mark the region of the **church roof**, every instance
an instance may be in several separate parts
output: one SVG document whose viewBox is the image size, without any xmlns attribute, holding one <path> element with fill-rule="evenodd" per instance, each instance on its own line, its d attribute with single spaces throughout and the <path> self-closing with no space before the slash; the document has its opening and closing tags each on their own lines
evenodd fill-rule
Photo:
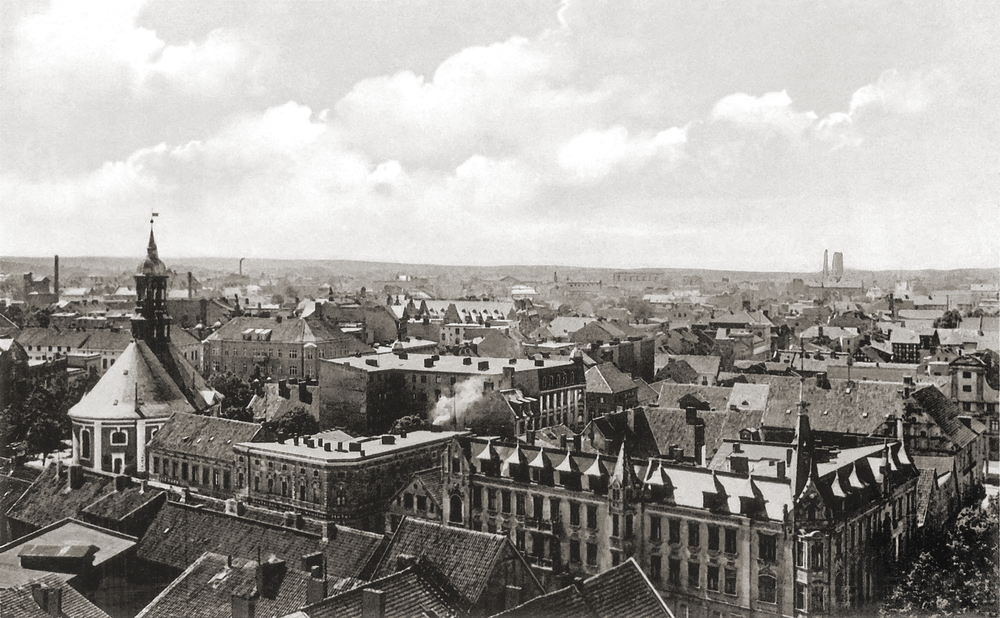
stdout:
<svg viewBox="0 0 1000 618">
<path fill-rule="evenodd" d="M 152 228 L 150 232 L 149 243 L 147 249 L 147 257 L 139 266 L 137 270 L 137 274 L 151 276 L 164 276 L 168 274 L 166 266 L 158 257 L 158 251 L 155 243 Z"/>
<path fill-rule="evenodd" d="M 196 411 L 146 343 L 134 340 L 123 352 L 120 357 L 86 396 L 69 411 L 69 417 L 76 419 L 105 420 L 132 420 L 142 418 L 166 418 L 177 412 L 192 413 Z"/>
</svg>

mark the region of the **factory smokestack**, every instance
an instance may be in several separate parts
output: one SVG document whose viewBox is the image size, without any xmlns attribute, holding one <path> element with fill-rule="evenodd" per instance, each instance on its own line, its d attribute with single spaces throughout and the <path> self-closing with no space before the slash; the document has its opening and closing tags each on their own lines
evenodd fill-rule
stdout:
<svg viewBox="0 0 1000 618">
<path fill-rule="evenodd" d="M 823 279 L 827 278 L 829 273 L 828 262 L 828 250 L 824 250 L 823 267 Z"/>
<path fill-rule="evenodd" d="M 59 300 L 59 256 L 55 254 L 54 259 L 54 273 L 53 292 L 57 303 Z"/>
<path fill-rule="evenodd" d="M 187 277 L 188 299 L 193 299 L 193 279 L 192 272 L 188 270 Z"/>
</svg>

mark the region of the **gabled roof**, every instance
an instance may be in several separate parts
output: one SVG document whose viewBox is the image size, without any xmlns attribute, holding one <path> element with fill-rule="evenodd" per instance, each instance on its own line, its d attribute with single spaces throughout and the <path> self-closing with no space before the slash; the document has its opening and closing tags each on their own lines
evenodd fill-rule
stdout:
<svg viewBox="0 0 1000 618">
<path fill-rule="evenodd" d="M 150 488 L 143 489 L 141 485 L 134 485 L 121 491 L 114 491 L 100 498 L 83 508 L 81 512 L 86 516 L 92 516 L 102 519 L 120 521 L 144 506 L 157 500 L 165 499 L 166 492 L 160 489 Z"/>
<path fill-rule="evenodd" d="M 168 417 L 176 412 L 195 412 L 194 408 L 144 341 L 135 341 L 128 346 L 113 366 L 109 368 L 92 390 L 83 397 L 69 412 L 69 416 L 74 419 L 123 420 Z"/>
<path fill-rule="evenodd" d="M 18 586 L 10 588 L 0 588 L 0 610 L 5 618 L 9 616 L 19 618 L 51 618 L 51 614 L 41 609 L 33 597 L 32 586 L 40 586 L 61 591 L 61 607 L 62 615 L 66 618 L 110 618 L 105 612 L 93 604 L 55 574 L 48 574 Z"/>
<path fill-rule="evenodd" d="M 958 418 L 962 413 L 959 406 L 934 386 L 927 386 L 916 391 L 912 394 L 913 398 L 929 416 L 931 416 L 939 427 L 960 450 L 977 438 L 977 433 L 963 424 Z"/>
<path fill-rule="evenodd" d="M 586 370 L 585 374 L 587 384 L 586 389 L 587 393 L 615 394 L 629 391 L 638 388 L 630 377 L 622 372 L 612 362 L 607 362 Z"/>
<path fill-rule="evenodd" d="M 320 551 L 326 555 L 329 576 L 365 578 L 381 555 L 384 537 L 378 534 L 337 526 L 335 535 L 324 544 L 320 536 L 293 529 L 171 502 L 167 502 L 161 509 L 138 545 L 137 556 L 142 559 L 177 569 L 186 569 L 204 550 L 255 560 L 258 549 L 264 557 L 274 554 L 277 558 L 291 562 L 299 561 L 302 556 Z"/>
<path fill-rule="evenodd" d="M 249 596 L 256 588 L 256 561 L 209 552 L 205 552 L 138 614 L 135 618 L 174 618 L 181 615 L 187 618 L 228 618 L 232 613 L 232 596 Z M 306 591 L 309 574 L 296 568 L 287 560 L 283 569 L 278 569 L 279 584 L 275 586 L 273 594 L 256 594 L 255 616 L 279 616 L 292 611 L 306 602 Z"/>
<path fill-rule="evenodd" d="M 75 517 L 86 507 L 99 498 L 114 490 L 113 477 L 81 469 L 82 485 L 78 488 L 71 490 L 67 470 L 64 468 L 60 479 L 55 465 L 49 465 L 7 513 L 9 518 L 40 528 L 64 519 Z"/>
<path fill-rule="evenodd" d="M 433 563 L 427 560 L 421 560 L 403 570 L 302 608 L 294 616 L 298 618 L 305 616 L 309 618 L 363 618 L 364 589 L 374 589 L 383 593 L 385 602 L 383 618 L 424 618 L 428 616 L 466 615 L 471 605 L 457 591 Z"/>
<path fill-rule="evenodd" d="M 287 386 L 288 392 L 288 397 L 283 397 L 278 383 L 271 382 L 261 385 L 262 396 L 255 394 L 247 406 L 256 420 L 274 422 L 299 405 L 309 407 L 315 418 L 319 417 L 321 405 L 320 399 L 317 393 L 318 387 L 312 387 L 306 386 L 306 390 L 312 397 L 310 403 L 303 402 L 299 399 L 301 386 L 291 385 Z"/>
<path fill-rule="evenodd" d="M 696 372 L 700 375 L 708 375 L 717 376 L 719 372 L 721 360 L 720 356 L 692 355 L 676 355 L 672 354 L 668 356 L 668 365 L 671 361 L 678 362 L 685 362 Z"/>
<path fill-rule="evenodd" d="M 693 395 L 708 403 L 711 409 L 721 410 L 726 409 L 731 393 L 731 388 L 712 386 L 705 386 L 686 384 L 674 384 L 663 382 L 659 383 L 659 397 L 657 405 L 662 408 L 680 408 L 679 401 L 687 395 Z"/>
<path fill-rule="evenodd" d="M 516 552 L 506 535 L 483 532 L 453 527 L 406 517 L 397 528 L 375 573 L 375 578 L 384 578 L 398 570 L 401 556 L 427 557 L 473 606 L 479 601 L 494 570 L 507 552 Z"/>
<path fill-rule="evenodd" d="M 222 461 L 234 460 L 233 445 L 253 441 L 263 428 L 259 424 L 221 418 L 177 412 L 161 428 L 146 448 L 151 452 L 180 453 Z"/>
<path fill-rule="evenodd" d="M 807 410 L 813 430 L 871 435 L 883 425 L 887 414 L 903 415 L 906 400 L 902 396 L 903 385 L 899 383 L 867 381 L 855 381 L 852 385 L 841 379 L 828 379 L 829 388 L 817 385 L 818 379 L 803 379 L 781 376 L 753 376 L 761 382 L 769 384 L 769 394 L 767 406 L 762 423 L 769 426 L 791 428 L 795 426 L 800 408 L 798 404 L 801 399 L 809 404 Z"/>
</svg>

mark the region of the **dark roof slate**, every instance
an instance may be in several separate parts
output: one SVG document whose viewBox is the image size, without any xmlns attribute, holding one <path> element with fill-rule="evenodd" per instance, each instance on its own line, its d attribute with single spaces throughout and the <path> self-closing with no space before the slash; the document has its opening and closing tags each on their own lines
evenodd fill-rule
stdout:
<svg viewBox="0 0 1000 618">
<path fill-rule="evenodd" d="M 147 448 L 150 452 L 178 453 L 213 459 L 219 461 L 234 460 L 233 445 L 253 441 L 262 428 L 259 424 L 221 418 L 178 412 L 173 415 L 156 434 Z"/>
<path fill-rule="evenodd" d="M 40 528 L 67 518 L 74 518 L 86 507 L 102 496 L 114 490 L 113 477 L 82 470 L 82 486 L 76 489 L 70 489 L 68 474 L 64 468 L 60 479 L 55 465 L 49 465 L 16 503 L 8 510 L 7 517 Z"/>
<path fill-rule="evenodd" d="M 381 555 L 384 537 L 373 533 L 337 526 L 336 536 L 324 544 L 319 535 L 171 502 L 162 507 L 137 547 L 137 556 L 145 560 L 179 569 L 185 569 L 196 559 L 200 552 L 209 551 L 251 559 L 256 559 L 258 548 L 264 560 L 273 555 L 290 563 L 299 561 L 302 556 L 320 551 L 326 555 L 329 575 L 336 577 L 361 577 L 367 575 Z"/>
<path fill-rule="evenodd" d="M 82 509 L 82 513 L 102 518 L 120 521 L 147 504 L 166 496 L 166 491 L 150 488 L 143 490 L 141 486 L 132 486 L 122 491 L 114 491 L 96 500 Z"/>
<path fill-rule="evenodd" d="M 509 546 L 509 539 L 504 535 L 451 527 L 407 517 L 403 519 L 396 530 L 383 558 L 376 571 L 375 578 L 385 577 L 399 570 L 399 561 L 401 556 L 427 557 L 441 572 L 471 604 L 475 604 L 483 593 L 496 563 Z"/>
<path fill-rule="evenodd" d="M 978 434 L 964 425 L 958 418 L 962 413 L 959 406 L 934 386 L 927 386 L 916 391 L 911 395 L 920 406 L 935 422 L 956 446 L 963 448 L 976 439 Z"/>
<path fill-rule="evenodd" d="M 39 584 L 51 588 L 61 590 L 61 603 L 62 615 L 66 618 L 109 618 L 108 614 L 96 606 L 67 584 L 58 575 L 48 574 L 17 587 L 6 589 L 0 589 L 0 616 L 18 618 L 51 618 L 50 614 L 40 608 L 32 596 L 32 586 Z"/>
<path fill-rule="evenodd" d="M 587 393 L 601 393 L 612 394 L 624 392 L 638 388 L 630 377 L 622 372 L 612 362 L 607 362 L 588 369 L 585 373 L 587 385 L 586 389 Z"/>
</svg>

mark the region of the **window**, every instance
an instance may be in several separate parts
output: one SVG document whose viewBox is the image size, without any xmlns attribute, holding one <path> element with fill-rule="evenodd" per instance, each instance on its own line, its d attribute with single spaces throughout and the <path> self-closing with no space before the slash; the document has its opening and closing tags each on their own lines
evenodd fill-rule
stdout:
<svg viewBox="0 0 1000 618">
<path fill-rule="evenodd" d="M 204 485 L 208 485 L 209 483 L 209 477 L 210 471 L 208 467 L 203 467 L 202 472 L 202 484 Z"/>
<path fill-rule="evenodd" d="M 658 583 L 660 580 L 662 575 L 661 572 L 661 557 L 657 555 L 650 556 L 650 576 L 654 583 Z"/>
<path fill-rule="evenodd" d="M 719 590 L 719 566 L 715 565 L 708 565 L 707 570 L 707 575 L 706 586 L 708 590 L 718 592 Z"/>
<path fill-rule="evenodd" d="M 650 516 L 650 540 L 657 541 L 661 539 L 661 535 L 660 518 L 656 516 Z"/>
<path fill-rule="evenodd" d="M 521 516 L 525 515 L 525 495 L 520 493 L 515 496 L 516 515 Z"/>
<path fill-rule="evenodd" d="M 962 387 L 962 391 L 965 392 L 972 392 L 972 386 L 970 385 L 963 385 Z"/>
<path fill-rule="evenodd" d="M 226 469 L 223 473 L 223 489 L 229 489 L 231 484 L 231 472 Z M 304 493 L 300 497 L 300 500 L 304 500 Z M 303 487 L 303 493 L 304 489 Z"/>
<path fill-rule="evenodd" d="M 810 610 L 814 612 L 822 612 L 824 609 L 824 594 L 823 587 L 818 585 L 813 587 L 810 602 Z"/>
<path fill-rule="evenodd" d="M 160 471 L 160 461 L 159 457 L 153 457 L 153 470 L 154 474 L 158 474 Z"/>
<path fill-rule="evenodd" d="M 187 462 L 183 462 L 181 466 L 181 479 L 187 481 L 188 479 L 188 464 Z"/>
<path fill-rule="evenodd" d="M 680 543 L 680 521 L 678 520 L 671 519 L 668 524 L 669 540 L 670 543 Z"/>
<path fill-rule="evenodd" d="M 416 502 L 417 510 L 422 511 L 427 511 L 427 497 L 422 495 L 416 497 Z"/>
<path fill-rule="evenodd" d="M 692 561 L 688 563 L 688 586 L 692 588 L 698 588 L 700 584 L 700 563 Z"/>
<path fill-rule="evenodd" d="M 770 603 L 776 603 L 776 579 L 772 575 L 762 574 L 758 578 L 758 598 L 761 602 Z"/>
<path fill-rule="evenodd" d="M 815 543 L 811 549 L 811 556 L 812 560 L 811 563 L 812 569 L 823 569 L 824 565 L 824 547 L 823 543 Z"/>
<path fill-rule="evenodd" d="M 580 542 L 581 541 L 573 539 L 575 540 L 570 540 L 570 563 L 581 563 Z"/>
<path fill-rule="evenodd" d="M 587 543 L 587 566 L 597 566 L 597 547 L 596 543 Z"/>
<path fill-rule="evenodd" d="M 597 506 L 593 505 L 587 505 L 587 527 L 591 530 L 597 530 Z"/>
<path fill-rule="evenodd" d="M 451 465 L 451 469 L 452 473 L 461 473 L 461 460 L 457 457 L 454 458 L 452 458 Z"/>
<path fill-rule="evenodd" d="M 734 529 L 725 529 L 725 553 L 733 555 L 737 554 L 737 531 Z"/>
<path fill-rule="evenodd" d="M 197 483 L 199 478 L 199 466 L 197 465 L 192 465 L 191 476 L 191 478 L 192 482 Z"/>
<path fill-rule="evenodd" d="M 612 537 L 619 537 L 619 527 L 620 519 L 618 514 L 612 514 Z"/>
<path fill-rule="evenodd" d="M 805 543 L 800 540 L 797 540 L 795 546 L 795 565 L 800 567 L 805 565 Z"/>
<path fill-rule="evenodd" d="M 805 586 L 799 583 L 795 583 L 794 600 L 794 608 L 797 610 L 805 610 Z"/>
<path fill-rule="evenodd" d="M 970 379 L 972 376 L 971 372 L 967 371 L 964 371 L 963 374 L 963 378 L 966 379 Z"/>
<path fill-rule="evenodd" d="M 91 455 L 91 432 L 87 429 L 81 430 L 81 459 L 90 459 Z"/>
<path fill-rule="evenodd" d="M 509 514 L 511 511 L 511 496 L 510 492 L 506 490 L 502 490 L 501 493 L 502 506 L 501 511 L 504 513 Z"/>
<path fill-rule="evenodd" d="M 700 524 L 697 522 L 688 522 L 688 545 L 692 547 L 698 547 L 700 544 Z"/>
<path fill-rule="evenodd" d="M 633 535 L 633 517 L 630 513 L 625 516 L 625 539 L 631 539 Z"/>
<path fill-rule="evenodd" d="M 111 431 L 110 438 L 110 443 L 113 445 L 124 445 L 128 443 L 128 436 L 126 432 L 119 429 Z"/>
<path fill-rule="evenodd" d="M 525 549 L 525 535 L 524 530 L 518 529 L 515 533 L 515 543 L 516 547 L 519 551 L 523 553 Z"/>
<path fill-rule="evenodd" d="M 670 558 L 668 561 L 668 580 L 671 585 L 680 586 L 680 559 Z"/>
<path fill-rule="evenodd" d="M 580 526 L 580 504 L 573 502 L 569 502 L 570 512 L 570 525 L 576 526 Z"/>
<path fill-rule="evenodd" d="M 490 487 L 487 491 L 488 506 L 488 510 L 494 512 L 496 511 L 496 490 Z"/>
<path fill-rule="evenodd" d="M 733 568 L 725 568 L 724 573 L 724 593 L 730 595 L 736 595 L 737 593 L 736 587 L 737 577 L 737 571 Z"/>
<path fill-rule="evenodd" d="M 472 492 L 473 502 L 473 508 L 478 510 L 482 510 L 482 490 L 477 489 Z"/>
<path fill-rule="evenodd" d="M 776 560 L 776 537 L 773 535 L 758 533 L 759 543 L 759 559 L 772 562 Z"/>
</svg>

